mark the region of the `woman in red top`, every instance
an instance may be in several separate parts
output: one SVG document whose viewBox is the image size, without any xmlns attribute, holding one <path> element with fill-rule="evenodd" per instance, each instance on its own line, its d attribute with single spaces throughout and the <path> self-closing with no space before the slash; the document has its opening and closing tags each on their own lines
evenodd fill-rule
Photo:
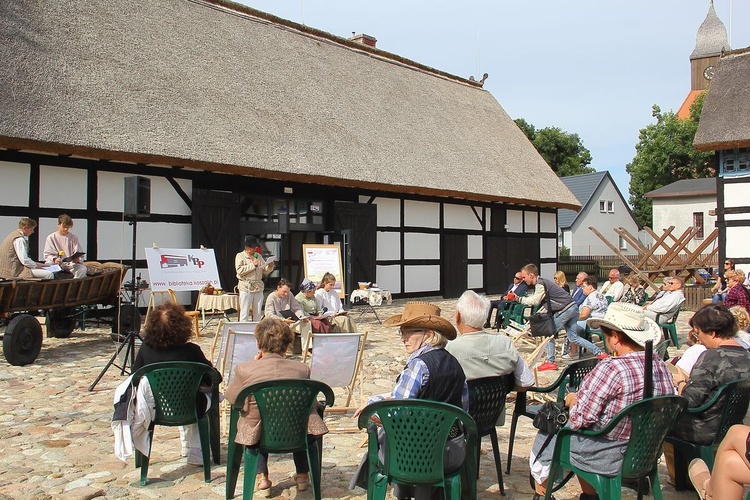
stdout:
<svg viewBox="0 0 750 500">
<path fill-rule="evenodd" d="M 747 310 L 750 303 L 750 298 L 743 284 L 745 277 L 743 270 L 732 270 L 726 272 L 725 275 L 727 282 L 728 291 L 723 303 L 727 308 L 737 305 L 744 307 Z"/>
</svg>

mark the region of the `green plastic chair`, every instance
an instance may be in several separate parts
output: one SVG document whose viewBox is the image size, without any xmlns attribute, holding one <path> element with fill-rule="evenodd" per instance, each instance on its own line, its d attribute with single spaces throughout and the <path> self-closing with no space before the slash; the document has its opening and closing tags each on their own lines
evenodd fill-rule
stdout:
<svg viewBox="0 0 750 500">
<path fill-rule="evenodd" d="M 385 499 L 388 484 L 442 487 L 446 500 L 466 498 L 473 500 L 477 498 L 477 475 L 478 433 L 476 424 L 469 414 L 451 404 L 419 399 L 393 399 L 373 403 L 366 406 L 358 418 L 358 427 L 368 429 L 368 448 L 369 474 L 367 488 L 367 499 Z M 444 450 L 451 430 L 457 422 L 462 423 L 467 442 L 465 461 L 458 470 L 446 473 L 443 466 Z M 380 418 L 385 436 L 384 464 L 378 460 L 378 427 L 369 418 L 376 414 Z M 467 493 L 464 498 L 461 494 L 462 489 Z"/>
<path fill-rule="evenodd" d="M 509 309 L 505 319 L 505 327 L 508 328 L 512 322 L 516 323 L 520 325 L 524 325 L 528 322 L 530 317 L 538 311 L 541 305 L 530 306 L 515 302 Z"/>
<path fill-rule="evenodd" d="M 701 445 L 681 440 L 672 436 L 667 436 L 666 441 L 674 447 L 675 479 L 675 490 L 682 490 L 692 488 L 687 475 L 687 468 L 690 461 L 695 458 L 700 458 L 704 460 L 710 469 L 712 469 L 717 448 L 731 426 L 742 423 L 750 404 L 750 378 L 731 382 L 720 386 L 710 400 L 700 407 L 687 409 L 687 414 L 694 416 L 700 415 L 717 406 L 722 407 L 719 426 L 716 433 L 713 437 L 711 444 Z"/>
<path fill-rule="evenodd" d="M 584 430 L 573 430 L 564 426 L 558 433 L 549 477 L 556 477 L 564 470 L 572 471 L 594 487 L 601 499 L 620 500 L 623 479 L 638 479 L 644 477 L 650 477 L 654 499 L 662 500 L 657 468 L 658 461 L 662 453 L 662 443 L 667 433 L 687 405 L 687 399 L 678 396 L 670 395 L 645 399 L 630 405 L 617 414 L 604 428 L 598 431 Z M 632 426 L 631 439 L 629 440 L 620 474 L 614 477 L 608 477 L 580 470 L 570 462 L 570 440 L 573 435 L 596 437 L 607 435 L 623 418 L 630 418 Z M 552 493 L 552 488 L 548 488 L 545 499 L 550 500 Z"/>
<path fill-rule="evenodd" d="M 684 304 L 684 301 L 671 310 L 664 313 L 658 313 L 655 320 L 662 330 L 665 339 L 671 340 L 672 344 L 679 349 L 680 345 L 677 333 L 676 324 L 679 312 Z"/>
<path fill-rule="evenodd" d="M 509 440 L 506 473 L 510 473 L 515 434 L 519 417 L 523 416 L 533 419 L 541 407 L 541 403 L 533 405 L 527 405 L 527 401 L 526 394 L 533 392 L 547 394 L 557 391 L 557 402 L 564 400 L 566 393 L 572 391 L 576 391 L 585 375 L 592 371 L 593 369 L 600 360 L 596 358 L 590 358 L 584 360 L 578 361 L 569 365 L 552 384 L 544 387 L 529 387 L 526 392 L 518 392 L 516 399 L 516 403 L 513 412 Z"/>
<path fill-rule="evenodd" d="M 482 437 L 489 435 L 491 440 L 498 482 L 501 494 L 505 495 L 502 473 L 502 467 L 496 428 L 497 421 L 504 408 L 507 392 L 513 387 L 514 381 L 513 375 L 507 375 L 481 378 L 468 381 L 469 395 L 469 414 L 474 420 L 477 426 L 479 437 L 476 460 L 478 466 L 480 459 L 479 455 Z"/>
<path fill-rule="evenodd" d="M 204 479 L 207 484 L 211 481 L 210 454 L 213 450 L 214 461 L 218 464 L 220 447 L 219 437 L 218 386 L 222 377 L 212 366 L 195 362 L 179 362 L 175 361 L 150 364 L 143 367 L 133 374 L 132 383 L 135 388 L 144 376 L 148 381 L 155 400 L 155 416 L 149 428 L 148 439 L 151 452 L 152 448 L 154 427 L 158 425 L 169 426 L 181 426 L 198 424 L 203 461 Z M 214 396 L 211 407 L 205 415 L 198 415 L 196 404 L 196 396 L 204 376 L 210 377 Z M 141 468 L 140 485 L 146 486 L 150 457 L 135 450 L 135 468 Z M 215 443 L 211 439 L 215 435 Z"/>
<path fill-rule="evenodd" d="M 252 499 L 256 478 L 259 452 L 276 453 L 291 453 L 305 450 L 308 458 L 313 495 L 316 500 L 321 500 L 322 437 L 309 437 L 307 432 L 309 415 L 320 393 L 324 394 L 327 406 L 333 406 L 335 398 L 332 389 L 323 382 L 306 379 L 276 379 L 254 384 L 242 389 L 231 408 L 229 433 L 226 490 L 226 498 L 230 499 L 234 498 L 239 469 L 244 457 L 243 499 Z M 251 396 L 255 398 L 261 418 L 261 436 L 258 445 L 248 446 L 235 443 L 238 421 L 246 399 Z"/>
</svg>

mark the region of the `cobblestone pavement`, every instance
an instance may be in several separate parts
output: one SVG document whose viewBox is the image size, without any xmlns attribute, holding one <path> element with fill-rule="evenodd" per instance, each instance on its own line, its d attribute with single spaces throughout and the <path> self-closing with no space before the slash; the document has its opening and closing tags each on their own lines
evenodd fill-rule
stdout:
<svg viewBox="0 0 750 500">
<path fill-rule="evenodd" d="M 190 499 L 223 498 L 225 485 L 226 443 L 222 447 L 222 465 L 212 467 L 212 483 L 203 483 L 201 467 L 187 465 L 181 457 L 177 429 L 156 427 L 147 487 L 139 486 L 139 474 L 132 460 L 125 464 L 114 457 L 111 425 L 113 390 L 123 379 L 118 369 L 111 368 L 92 393 L 87 390 L 115 349 L 107 329 L 87 327 L 84 331 L 76 330 L 69 339 L 45 339 L 40 356 L 34 364 L 23 367 L 10 366 L 2 359 L 0 366 L 0 498 L 38 499 L 139 498 Z M 366 395 L 388 391 L 407 358 L 394 329 L 383 328 L 370 312 L 358 321 L 361 329 L 369 332 L 362 373 Z M 365 499 L 363 490 L 351 492 L 346 488 L 364 450 L 362 433 L 331 433 L 324 438 L 323 497 L 342 499 Z M 528 481 L 528 452 L 536 431 L 528 419 L 520 419 L 511 474 L 503 476 L 508 499 L 532 498 Z M 293 464 L 290 456 L 271 456 L 269 464 L 273 498 L 313 498 L 310 491 L 297 493 L 292 478 Z M 489 440 L 484 439 L 480 464 L 479 499 L 500 497 Z M 693 499 L 693 492 L 676 493 L 666 482 L 666 469 L 662 463 L 659 467 L 665 499 Z M 344 416 L 328 417 L 329 428 L 349 428 L 357 425 L 352 418 Z M 399 300 L 388 306 L 377 307 L 381 319 L 400 311 L 405 301 Z M 509 423 L 498 429 L 502 460 L 506 460 Z M 573 482 L 555 496 L 560 500 L 578 498 L 579 487 Z M 436 299 L 445 317 L 453 319 L 455 301 Z M 212 339 L 210 326 L 197 341 L 208 355 Z M 680 336 L 686 337 L 686 322 L 691 313 L 682 313 L 679 319 Z M 547 371 L 539 376 L 541 385 L 555 376 Z M 635 492 L 624 490 L 622 498 L 636 498 Z M 236 494 L 241 495 L 241 477 Z"/>
</svg>

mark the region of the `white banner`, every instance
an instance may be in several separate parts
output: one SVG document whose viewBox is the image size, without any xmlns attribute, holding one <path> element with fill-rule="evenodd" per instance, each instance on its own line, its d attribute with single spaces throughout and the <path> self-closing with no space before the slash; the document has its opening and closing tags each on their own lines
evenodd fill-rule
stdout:
<svg viewBox="0 0 750 500">
<path fill-rule="evenodd" d="M 213 249 L 183 249 L 161 248 L 146 248 L 145 252 L 149 274 L 151 290 L 171 289 L 177 291 L 190 291 L 199 290 L 209 283 L 216 288 L 221 288 L 215 256 Z"/>
</svg>

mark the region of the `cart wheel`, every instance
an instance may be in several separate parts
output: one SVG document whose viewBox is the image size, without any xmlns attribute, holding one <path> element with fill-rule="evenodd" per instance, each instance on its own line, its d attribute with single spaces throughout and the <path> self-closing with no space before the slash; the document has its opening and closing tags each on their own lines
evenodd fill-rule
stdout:
<svg viewBox="0 0 750 500">
<path fill-rule="evenodd" d="M 48 310 L 46 324 L 48 337 L 57 338 L 68 338 L 75 329 L 76 322 L 73 308 L 61 308 L 61 309 Z"/>
<path fill-rule="evenodd" d="M 12 365 L 21 366 L 33 363 L 39 354 L 41 349 L 43 338 L 42 328 L 37 318 L 26 314 L 21 314 L 12 319 L 6 329 L 3 340 L 3 353 L 7 361 Z"/>
<path fill-rule="evenodd" d="M 140 329 L 141 319 L 141 313 L 137 308 L 133 308 L 132 305 L 122 305 L 113 321 L 111 339 L 116 342 L 123 342 L 127 337 L 127 333 L 135 328 Z"/>
</svg>

